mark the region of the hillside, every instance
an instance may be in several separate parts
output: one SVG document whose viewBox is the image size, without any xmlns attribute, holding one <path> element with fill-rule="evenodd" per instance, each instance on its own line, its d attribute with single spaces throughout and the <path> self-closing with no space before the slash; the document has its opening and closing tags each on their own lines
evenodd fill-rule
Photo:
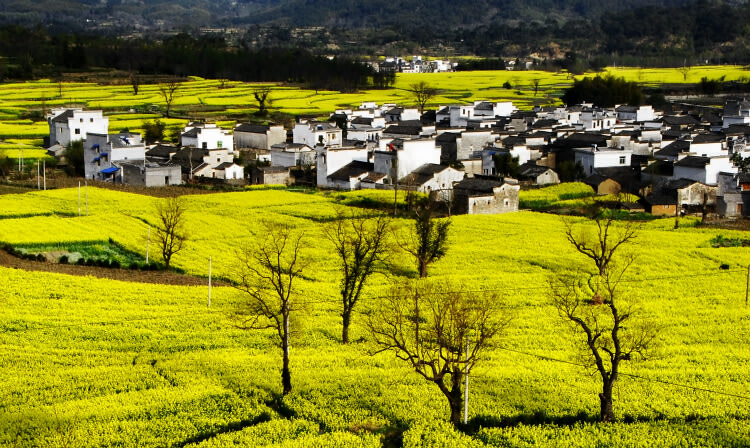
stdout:
<svg viewBox="0 0 750 448">
<path fill-rule="evenodd" d="M 30 25 L 36 22 L 52 25 L 83 29 L 102 26 L 133 30 L 141 27 L 217 26 L 225 24 L 268 24 L 281 22 L 294 26 L 318 26 L 356 28 L 394 27 L 404 29 L 415 25 L 428 26 L 434 30 L 445 30 L 491 23 L 595 18 L 613 11 L 628 10 L 643 6 L 670 6 L 687 4 L 690 0 L 661 0 L 656 2 L 647 0 L 579 0 L 572 2 L 564 0 L 544 0 L 533 2 L 518 0 L 481 0 L 470 2 L 453 2 L 446 0 L 400 0 L 396 1 L 374 0 L 364 2 L 353 0 L 216 0 L 147 0 L 136 2 L 117 0 L 96 1 L 92 0 L 8 0 L 0 4 L 0 22 Z"/>
</svg>

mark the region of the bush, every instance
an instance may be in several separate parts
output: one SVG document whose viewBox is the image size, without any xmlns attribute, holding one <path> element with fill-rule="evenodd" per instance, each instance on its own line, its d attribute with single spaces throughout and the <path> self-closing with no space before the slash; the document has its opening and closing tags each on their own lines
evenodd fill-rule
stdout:
<svg viewBox="0 0 750 448">
<path fill-rule="evenodd" d="M 69 259 L 68 255 L 63 255 L 59 257 L 58 262 L 61 264 L 68 264 L 69 260 Z"/>
</svg>

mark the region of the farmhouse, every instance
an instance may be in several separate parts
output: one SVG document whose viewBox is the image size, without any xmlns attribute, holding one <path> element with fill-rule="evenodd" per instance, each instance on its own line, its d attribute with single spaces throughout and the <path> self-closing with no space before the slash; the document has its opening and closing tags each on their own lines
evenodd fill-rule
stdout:
<svg viewBox="0 0 750 448">
<path fill-rule="evenodd" d="M 474 214 L 497 214 L 518 211 L 520 186 L 512 179 L 501 180 L 487 177 L 476 177 L 464 179 L 454 185 L 454 200 L 457 213 Z"/>
<path fill-rule="evenodd" d="M 286 139 L 286 131 L 282 125 L 256 125 L 247 123 L 237 124 L 233 132 L 235 146 L 239 149 L 249 148 L 270 150 L 273 145 L 285 143 Z"/>
<path fill-rule="evenodd" d="M 177 185 L 182 183 L 181 167 L 177 164 L 168 162 L 164 163 L 149 162 L 144 160 L 135 161 L 121 162 L 118 164 L 122 171 L 121 178 L 122 183 L 150 187 Z"/>
<path fill-rule="evenodd" d="M 106 134 L 88 133 L 87 138 L 84 142 L 84 169 L 86 178 L 100 180 L 119 182 L 123 182 L 119 164 L 121 162 L 145 161 L 145 147 L 140 134 L 124 131 L 117 134 Z"/>
<path fill-rule="evenodd" d="M 185 127 L 181 137 L 181 145 L 185 147 L 191 146 L 197 148 L 205 150 L 220 149 L 224 149 L 233 154 L 234 146 L 233 135 L 231 131 L 224 130 L 213 124 L 192 123 Z"/>
<path fill-rule="evenodd" d="M 52 109 L 46 118 L 49 126 L 49 147 L 58 144 L 64 147 L 68 145 L 71 141 L 85 140 L 88 133 L 104 134 L 108 134 L 108 118 L 104 117 L 101 110 L 97 110 L 85 111 L 79 108 L 69 108 L 67 109 Z"/>
<path fill-rule="evenodd" d="M 440 195 L 443 195 L 453 189 L 454 183 L 461 181 L 465 176 L 464 172 L 451 167 L 435 164 L 426 164 L 419 167 L 402 179 L 399 183 L 411 190 L 429 194 L 433 192 Z"/>
</svg>

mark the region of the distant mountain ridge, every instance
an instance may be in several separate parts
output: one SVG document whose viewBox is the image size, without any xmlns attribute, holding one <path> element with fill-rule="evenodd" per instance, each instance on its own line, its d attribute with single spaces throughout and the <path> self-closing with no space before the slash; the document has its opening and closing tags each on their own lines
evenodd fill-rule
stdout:
<svg viewBox="0 0 750 448">
<path fill-rule="evenodd" d="M 121 29 L 139 29 L 155 27 L 208 27 L 255 24 L 259 25 L 281 23 L 293 26 L 315 26 L 361 28 L 391 27 L 397 29 L 416 26 L 425 26 L 443 30 L 459 27 L 468 27 L 492 23 L 596 18 L 606 13 L 648 6 L 662 7 L 689 4 L 692 0 L 539 0 L 535 1 L 515 0 L 485 0 L 465 1 L 443 0 L 177 0 L 4 0 L 0 5 L 0 22 L 30 26 L 38 23 L 63 28 L 80 29 L 105 26 Z"/>
</svg>

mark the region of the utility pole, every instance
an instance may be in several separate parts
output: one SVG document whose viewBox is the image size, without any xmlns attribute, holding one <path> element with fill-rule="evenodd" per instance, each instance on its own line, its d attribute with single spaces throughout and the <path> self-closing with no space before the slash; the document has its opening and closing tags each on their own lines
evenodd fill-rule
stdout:
<svg viewBox="0 0 750 448">
<path fill-rule="evenodd" d="M 149 263 L 149 254 L 150 236 L 150 225 L 148 228 L 147 239 L 146 258 L 146 265 L 150 264 Z"/>
<path fill-rule="evenodd" d="M 88 205 L 87 188 L 87 181 L 85 181 L 85 188 L 84 186 L 85 192 L 85 206 L 86 216 L 88 216 Z"/>
<path fill-rule="evenodd" d="M 44 189 L 46 192 L 46 160 L 44 160 L 42 161 L 43 165 L 43 183 Z"/>
<path fill-rule="evenodd" d="M 79 180 L 78 185 L 78 215 L 80 218 L 81 214 L 81 184 Z"/>
<path fill-rule="evenodd" d="M 38 159 L 37 162 L 37 190 L 40 190 L 40 164 Z"/>
<path fill-rule="evenodd" d="M 468 409 L 469 387 L 469 337 L 467 334 L 466 343 L 466 353 L 465 376 L 465 386 L 464 409 L 464 416 L 463 423 L 467 425 L 468 419 Z"/>
</svg>

